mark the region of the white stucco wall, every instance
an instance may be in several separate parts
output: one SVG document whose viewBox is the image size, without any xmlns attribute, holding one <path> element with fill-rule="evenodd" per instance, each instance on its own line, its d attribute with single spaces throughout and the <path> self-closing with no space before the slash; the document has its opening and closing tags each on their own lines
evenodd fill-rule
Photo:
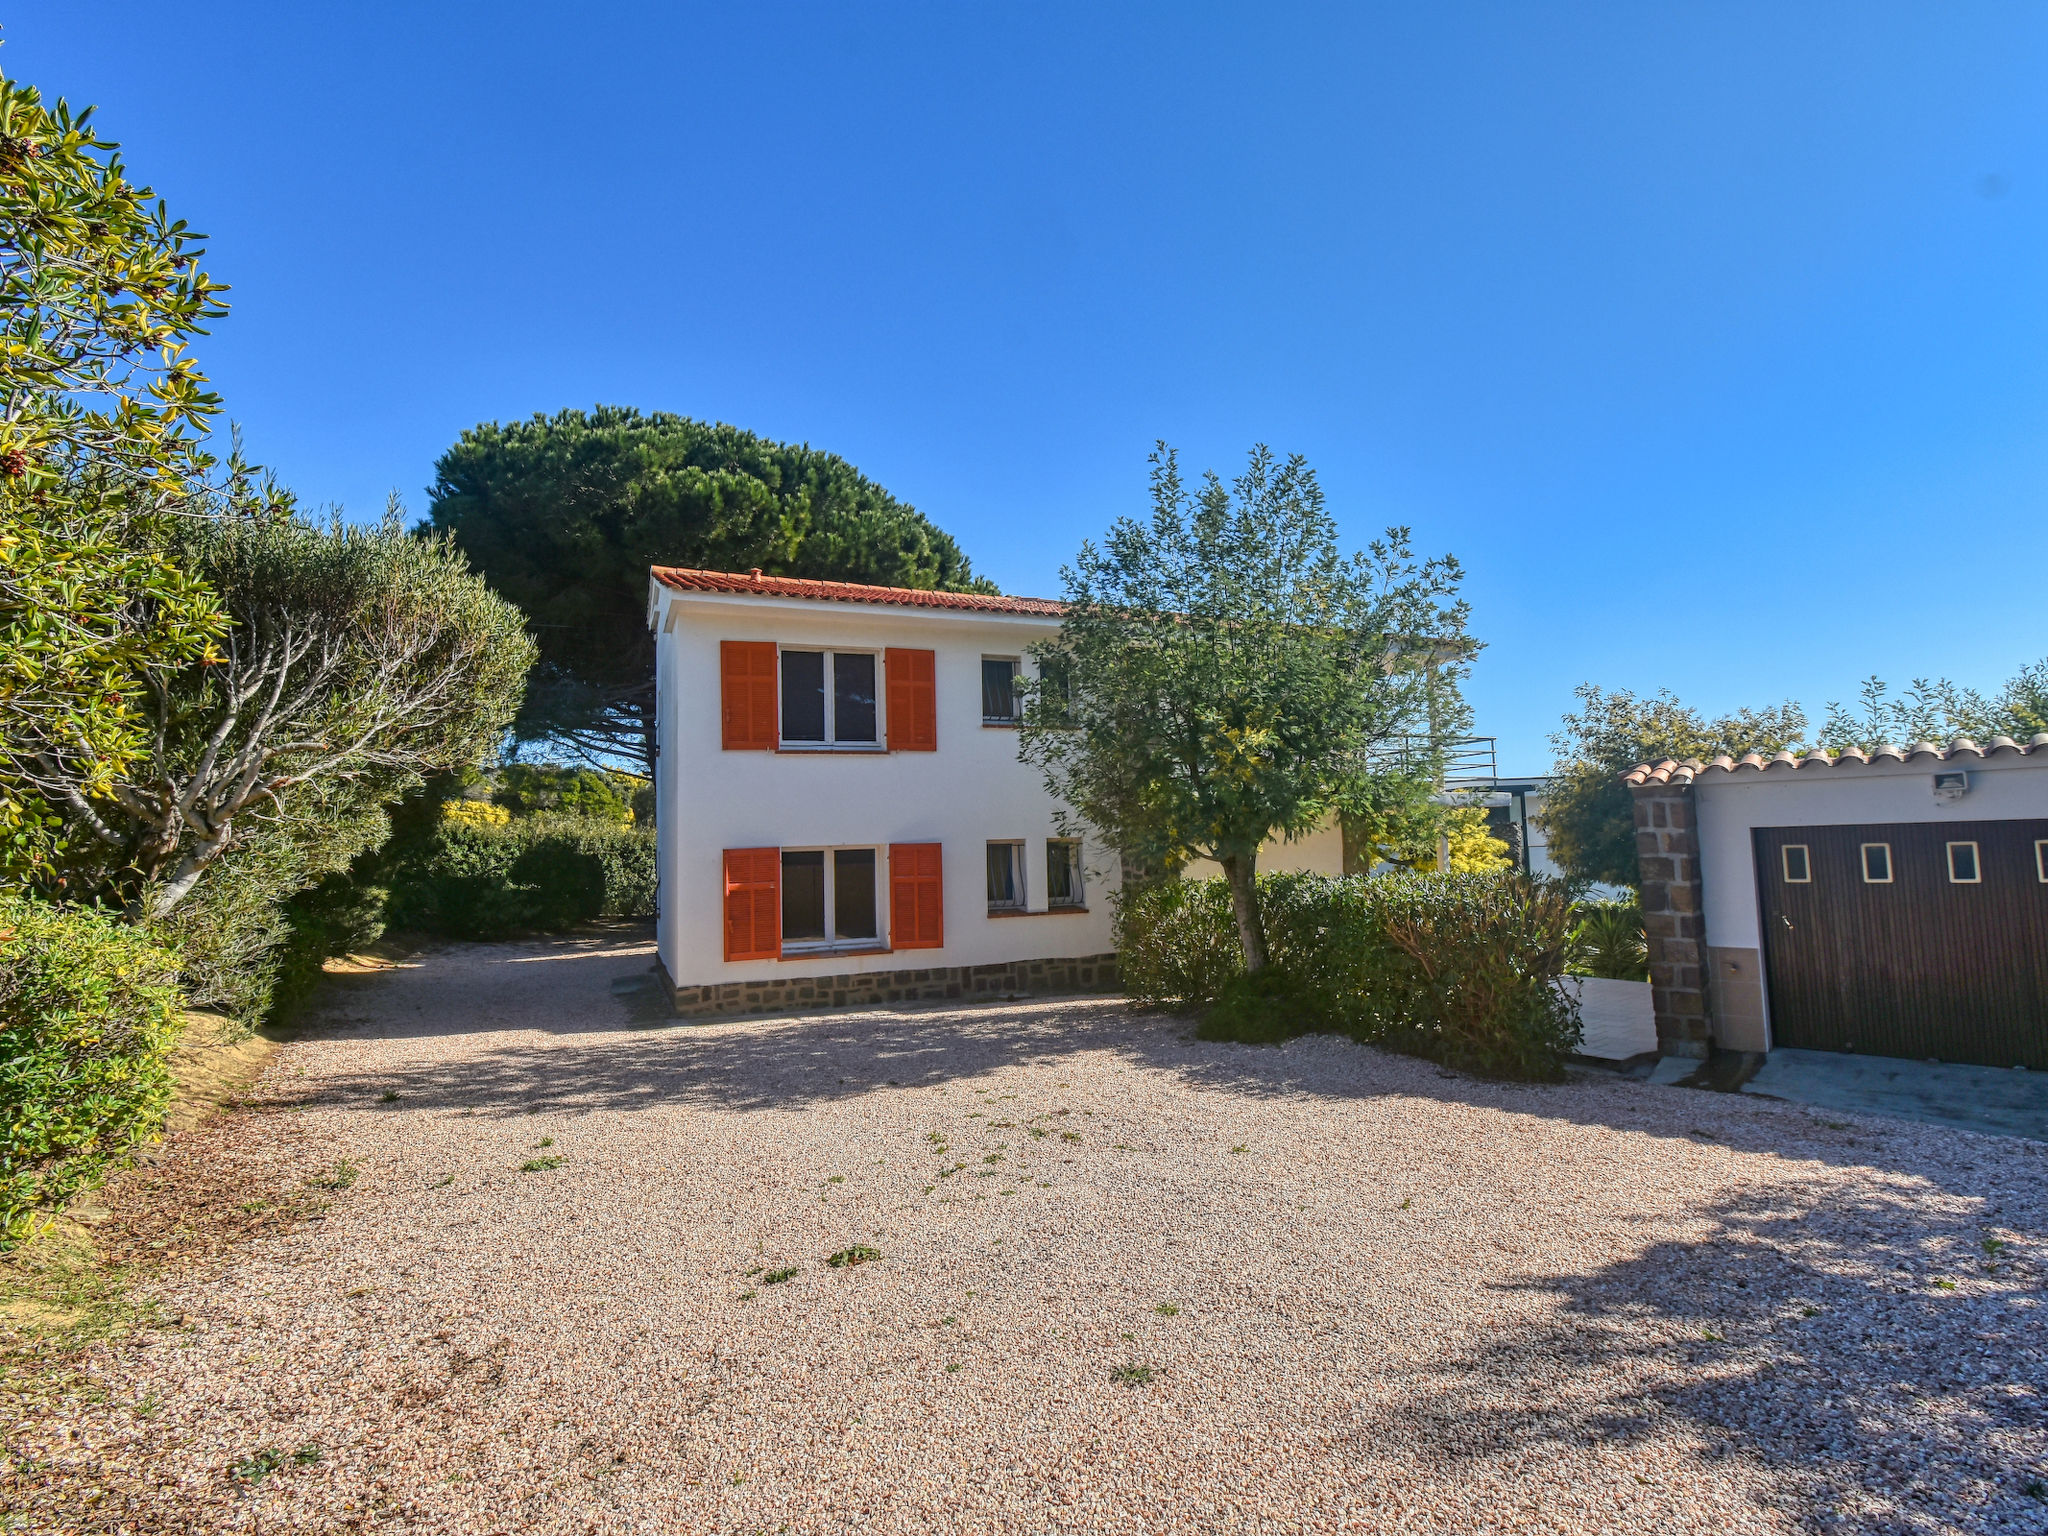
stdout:
<svg viewBox="0 0 2048 1536">
<path fill-rule="evenodd" d="M 1752 830 L 1761 827 L 1960 822 L 2048 817 L 2048 751 L 2024 756 L 2008 753 L 1979 760 L 1970 758 L 1796 769 L 1782 764 L 1762 771 L 1704 772 L 1694 783 L 1700 853 L 1706 941 L 1710 946 L 1761 948 Z M 1959 801 L 1941 804 L 1932 796 L 1935 772 L 1967 771 L 1971 786 Z"/>
<path fill-rule="evenodd" d="M 1045 841 L 1057 835 L 1057 808 L 1036 770 L 1017 761 L 1017 731 L 981 724 L 980 661 L 985 656 L 1024 656 L 1028 646 L 1056 630 L 1057 620 L 737 595 L 680 594 L 656 588 L 659 761 L 660 954 L 679 986 L 1096 955 L 1113 949 L 1108 895 L 1119 885 L 1119 859 L 1097 839 L 1084 838 L 1086 912 L 1047 912 Z M 887 923 L 886 845 L 934 842 L 943 845 L 944 947 L 730 962 L 723 959 L 723 851 L 730 848 L 871 845 L 882 849 L 881 911 Z M 828 649 L 920 648 L 935 651 L 937 750 L 932 752 L 723 751 L 721 747 L 719 645 L 729 639 Z M 1027 916 L 991 916 L 987 909 L 985 847 L 990 840 L 1024 841 Z"/>
</svg>

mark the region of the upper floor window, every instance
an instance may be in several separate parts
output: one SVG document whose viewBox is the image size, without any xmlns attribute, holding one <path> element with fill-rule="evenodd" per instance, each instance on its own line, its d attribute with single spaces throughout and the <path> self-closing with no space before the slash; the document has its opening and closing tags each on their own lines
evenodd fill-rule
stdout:
<svg viewBox="0 0 2048 1536">
<path fill-rule="evenodd" d="M 781 741 L 786 745 L 877 746 L 877 658 L 873 652 L 835 652 L 783 649 L 780 654 L 781 710 Z"/>
<path fill-rule="evenodd" d="M 1019 698 L 1017 686 L 1018 662 L 1016 658 L 996 658 L 984 657 L 981 664 L 982 686 L 982 716 L 984 724 L 1015 724 L 1019 718 Z"/>
</svg>

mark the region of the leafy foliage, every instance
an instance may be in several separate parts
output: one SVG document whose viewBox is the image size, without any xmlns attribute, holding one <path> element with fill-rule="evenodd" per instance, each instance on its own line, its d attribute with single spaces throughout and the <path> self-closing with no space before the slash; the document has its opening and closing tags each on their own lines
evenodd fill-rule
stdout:
<svg viewBox="0 0 2048 1536">
<path fill-rule="evenodd" d="M 653 645 L 645 620 L 650 565 L 667 564 L 950 590 L 995 590 L 974 577 L 953 539 L 839 458 L 804 446 L 772 442 L 732 426 L 603 406 L 470 429 L 437 462 L 430 524 L 451 535 L 493 587 L 523 610 L 540 645 L 541 664 L 517 727 L 522 741 L 572 745 L 595 763 L 633 762 L 650 778 L 653 760 Z"/>
<path fill-rule="evenodd" d="M 243 483 L 230 492 L 235 507 L 185 526 L 177 543 L 182 563 L 206 576 L 232 621 L 215 657 L 200 665 L 150 668 L 142 678 L 151 738 L 147 762 L 101 789 L 89 782 L 62 780 L 51 787 L 71 822 L 98 844 L 100 885 L 137 914 L 160 920 L 175 910 L 228 848 L 326 816 L 358 816 L 436 770 L 466 765 L 489 755 L 514 712 L 533 651 L 515 611 L 468 572 L 447 540 L 408 537 L 393 511 L 380 527 L 314 526 L 282 509 L 274 492 L 258 498 L 269 510 L 238 512 L 254 493 Z M 354 849 L 326 860 L 299 860 L 310 880 L 345 866 Z"/>
<path fill-rule="evenodd" d="M 1568 954 L 1568 971 L 1574 975 L 1609 979 L 1643 981 L 1649 980 L 1647 938 L 1640 906 L 1636 901 L 1583 902 L 1576 907 Z"/>
<path fill-rule="evenodd" d="M 63 102 L 47 106 L 34 88 L 0 78 L 0 541 L 0 873 L 44 875 L 61 827 L 37 791 L 39 759 L 62 757 L 75 778 L 99 790 L 147 748 L 145 723 L 132 706 L 132 675 L 139 666 L 198 657 L 223 623 L 203 584 L 164 556 L 155 543 L 213 465 L 198 437 L 220 406 L 185 348 L 224 309 L 222 288 L 199 269 L 202 239 L 128 178 L 112 144 Z"/>
<path fill-rule="evenodd" d="M 1604 691 L 1591 684 L 1575 690 L 1581 706 L 1551 739 L 1558 756 L 1537 817 L 1546 833 L 1550 857 L 1574 880 L 1635 888 L 1638 882 L 1632 797 L 1621 777 L 1637 763 L 1739 754 L 1752 750 L 1768 754 L 1801 741 L 1808 726 L 1804 711 L 1793 702 L 1762 709 L 1745 709 L 1714 719 L 1680 703 L 1668 690 L 1646 698 L 1624 690 Z"/>
<path fill-rule="evenodd" d="M 603 916 L 645 916 L 653 913 L 656 875 L 653 831 L 601 819 L 551 816 L 515 819 L 501 826 L 468 825 L 443 819 L 426 835 L 396 842 L 383 870 L 390 892 L 385 916 L 390 926 L 466 938 L 495 939 L 526 932 L 560 930 Z"/>
<path fill-rule="evenodd" d="M 1402 874 L 1371 877 L 1285 873 L 1259 877 L 1273 956 L 1268 970 L 1246 974 L 1234 930 L 1233 903 L 1224 881 L 1166 881 L 1132 891 L 1118 907 L 1118 951 L 1126 989 L 1141 1002 L 1209 1010 L 1198 1032 L 1207 1037 L 1267 1042 L 1307 1032 L 1334 1031 L 1494 1076 L 1555 1079 L 1580 1037 L 1575 1003 L 1554 984 L 1565 968 L 1572 905 L 1562 885 L 1517 874 Z"/>
<path fill-rule="evenodd" d="M 493 803 L 517 815 L 565 814 L 630 824 L 636 820 L 635 798 L 648 781 L 632 774 L 592 769 L 510 762 L 494 774 Z"/>
<path fill-rule="evenodd" d="M 1867 753 L 1886 745 L 1908 747 L 1927 740 L 1943 745 L 1961 735 L 1983 741 L 2000 733 L 2024 741 L 2048 728 L 2048 660 L 2023 669 L 1992 696 L 1942 680 L 1916 679 L 1898 694 L 1875 675 L 1863 682 L 1855 709 L 1830 701 L 1818 743 L 1832 752 L 1854 747 Z"/>
<path fill-rule="evenodd" d="M 175 959 L 134 930 L 105 915 L 0 896 L 0 1247 L 10 1247 L 31 1236 L 46 1215 L 101 1178 L 136 1142 L 156 1134 L 172 1091 L 168 1059 L 181 1027 Z"/>
<path fill-rule="evenodd" d="M 1364 555 L 1342 558 L 1315 474 L 1298 455 L 1280 463 L 1263 446 L 1253 450 L 1245 473 L 1228 487 L 1211 472 L 1191 494 L 1164 444 L 1153 454 L 1151 518 L 1119 520 L 1100 548 L 1089 542 L 1063 574 L 1068 608 L 1058 638 L 1035 649 L 1042 676 L 1061 679 L 1059 689 L 1038 688 L 1019 741 L 1023 756 L 1043 768 L 1050 792 L 1142 867 L 1170 870 L 1197 856 L 1216 860 L 1229 882 L 1247 970 L 1259 970 L 1266 958 L 1255 872 L 1259 848 L 1273 835 L 1299 835 L 1340 811 L 1380 771 L 1375 753 L 1413 734 L 1435 735 L 1434 697 L 1456 691 L 1447 669 L 1469 652 L 1455 559 L 1415 560 L 1405 530 L 1391 530 Z"/>
</svg>

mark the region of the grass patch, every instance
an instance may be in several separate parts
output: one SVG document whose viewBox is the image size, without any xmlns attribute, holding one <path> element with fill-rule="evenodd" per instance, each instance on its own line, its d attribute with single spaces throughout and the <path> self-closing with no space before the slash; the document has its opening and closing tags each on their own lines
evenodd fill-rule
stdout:
<svg viewBox="0 0 2048 1536">
<path fill-rule="evenodd" d="M 1155 1312 L 1159 1315 L 1167 1317 L 1177 1316 L 1180 1309 L 1174 1304 L 1162 1302 L 1155 1307 Z"/>
<path fill-rule="evenodd" d="M 830 1255 L 825 1261 L 830 1268 L 845 1268 L 879 1260 L 883 1257 L 880 1251 L 870 1246 L 857 1244 Z"/>
<path fill-rule="evenodd" d="M 1148 1365 L 1135 1363 L 1128 1363 L 1117 1368 L 1112 1372 L 1111 1379 L 1116 1383 L 1134 1387 L 1150 1384 L 1155 1378 L 1154 1368 Z"/>
<path fill-rule="evenodd" d="M 761 1278 L 761 1284 L 766 1285 L 774 1285 L 784 1283 L 794 1278 L 800 1272 L 798 1267 L 791 1266 L 765 1272 Z"/>
<path fill-rule="evenodd" d="M 311 1181 L 316 1187 L 332 1190 L 338 1190 L 350 1187 L 359 1178 L 360 1169 L 348 1159 L 342 1159 L 336 1163 L 330 1172 Z"/>
<path fill-rule="evenodd" d="M 519 1165 L 518 1171 L 525 1173 L 551 1171 L 560 1167 L 564 1160 L 561 1156 L 550 1156 L 530 1159 Z"/>
</svg>

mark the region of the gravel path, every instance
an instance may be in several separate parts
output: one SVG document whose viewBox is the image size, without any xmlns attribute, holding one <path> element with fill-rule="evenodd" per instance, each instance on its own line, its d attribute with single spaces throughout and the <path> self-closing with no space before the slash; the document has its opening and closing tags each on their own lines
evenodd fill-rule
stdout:
<svg viewBox="0 0 2048 1536">
<path fill-rule="evenodd" d="M 644 942 L 616 937 L 449 948 L 337 989 L 322 1025 L 284 1048 L 265 1082 L 271 1108 L 229 1117 L 186 1160 L 262 1202 L 326 1174 L 325 1214 L 166 1272 L 163 1327 L 99 1361 L 109 1400 L 12 1439 L 45 1468 L 36 1518 L 57 1529 L 480 1532 L 1995 1531 L 2048 1530 L 2047 1146 L 1602 1078 L 1560 1087 L 1499 1087 L 1327 1038 L 1267 1050 L 1192 1043 L 1182 1022 L 1092 1001 L 671 1026 L 633 985 L 652 960 Z M 834 1269 L 826 1257 L 859 1244 L 881 1257 Z"/>
</svg>

